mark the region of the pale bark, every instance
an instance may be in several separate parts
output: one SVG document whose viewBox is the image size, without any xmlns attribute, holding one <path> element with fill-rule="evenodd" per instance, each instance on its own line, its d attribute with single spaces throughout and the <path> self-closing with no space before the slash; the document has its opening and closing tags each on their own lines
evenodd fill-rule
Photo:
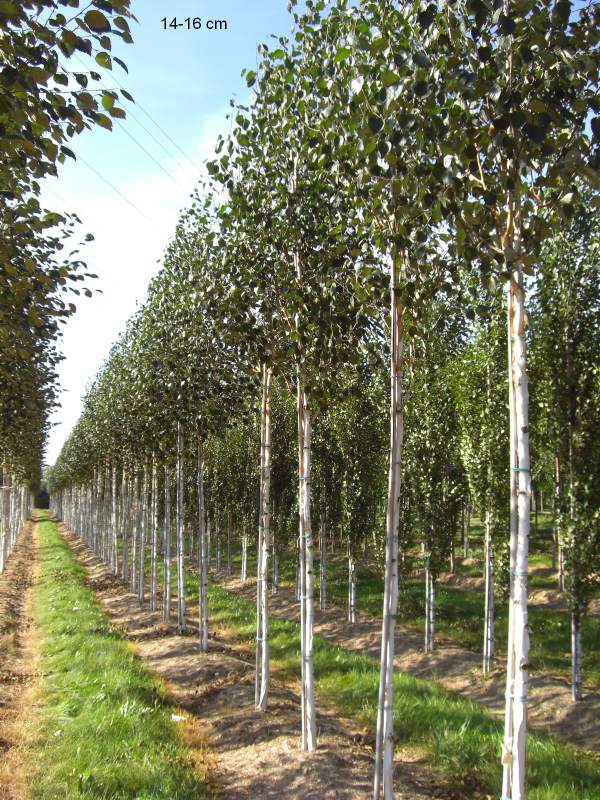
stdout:
<svg viewBox="0 0 600 800">
<path fill-rule="evenodd" d="M 168 622 L 170 618 L 171 602 L 171 519 L 170 474 L 169 466 L 165 463 L 164 470 L 164 477 L 163 542 L 163 621 Z"/>
<path fill-rule="evenodd" d="M 511 574 L 508 657 L 507 664 L 507 699 L 505 740 L 503 749 L 504 783 L 504 796 L 514 800 L 523 800 L 525 793 L 529 634 L 527 601 L 528 546 L 531 499 L 531 485 L 529 441 L 527 369 L 525 339 L 525 317 L 523 275 L 519 263 L 512 265 L 508 291 L 508 306 L 510 331 L 511 451 L 511 473 L 517 480 L 510 486 L 514 509 L 511 504 L 511 524 L 514 513 L 515 537 L 511 536 Z"/>
<path fill-rule="evenodd" d="M 323 611 L 327 608 L 327 558 L 326 535 L 326 522 L 325 515 L 322 511 L 320 520 L 319 537 L 320 565 L 320 589 L 319 594 L 320 610 Z"/>
<path fill-rule="evenodd" d="M 486 675 L 492 668 L 495 655 L 494 610 L 494 570 L 492 536 L 492 528 L 491 513 L 489 509 L 486 511 L 485 530 L 484 559 L 485 568 L 484 637 L 483 664 L 483 671 Z"/>
<path fill-rule="evenodd" d="M 118 512 L 117 489 L 117 473 L 116 466 L 113 462 L 111 473 L 111 566 L 114 576 L 118 575 L 119 570 L 118 557 Z"/>
<path fill-rule="evenodd" d="M 272 556 L 272 594 L 277 594 L 279 587 L 279 554 L 277 550 L 273 549 Z"/>
<path fill-rule="evenodd" d="M 272 370 L 264 364 L 263 371 L 263 404 L 262 411 L 264 418 L 262 427 L 263 433 L 261 490 L 262 494 L 261 509 L 263 519 L 259 570 L 260 608 L 261 621 L 260 630 L 260 661 L 261 671 L 259 696 L 257 706 L 260 710 L 266 710 L 268 699 L 270 666 L 269 653 L 269 615 L 268 592 L 268 563 L 270 547 L 270 487 L 271 465 L 271 417 L 270 406 Z"/>
<path fill-rule="evenodd" d="M 356 564 L 349 547 L 348 552 L 348 622 L 352 623 L 356 623 Z"/>
<path fill-rule="evenodd" d="M 301 647 L 302 683 L 302 749 L 310 751 L 316 750 L 316 711 L 314 681 L 313 641 L 313 603 L 314 583 L 313 560 L 313 543 L 310 504 L 311 442 L 311 415 L 307 397 L 299 369 L 297 395 L 299 462 L 300 560 Z"/>
<path fill-rule="evenodd" d="M 181 423 L 177 424 L 177 452 L 176 475 L 176 546 L 177 568 L 177 598 L 178 602 L 177 633 L 184 633 L 186 629 L 185 580 L 184 526 L 184 497 L 183 474 L 183 436 Z"/>
<path fill-rule="evenodd" d="M 402 387 L 403 352 L 402 313 L 396 293 L 398 264 L 394 258 L 391 267 L 391 337 L 390 380 L 391 384 L 390 403 L 390 449 L 388 494 L 386 524 L 386 549 L 380 670 L 375 751 L 375 764 L 373 798 L 379 800 L 383 791 L 384 800 L 393 800 L 394 793 L 393 782 L 393 665 L 398 593 L 398 539 L 401 481 L 401 465 L 404 425 L 404 405 Z"/>
<path fill-rule="evenodd" d="M 135 472 L 131 510 L 132 534 L 130 566 L 131 571 L 130 580 L 130 587 L 132 592 L 137 591 L 137 570 L 138 548 L 139 516 L 139 477 L 137 469 Z"/>
<path fill-rule="evenodd" d="M 247 579 L 248 549 L 248 537 L 245 526 L 244 527 L 242 539 L 242 552 L 241 575 L 241 580 L 246 583 Z"/>
<path fill-rule="evenodd" d="M 232 523 L 232 517 L 231 512 L 228 513 L 227 528 L 227 538 L 226 545 L 227 551 L 226 573 L 227 577 L 231 577 L 232 573 L 232 554 L 231 545 Z"/>
<path fill-rule="evenodd" d="M 157 606 L 157 586 L 158 564 L 158 471 L 155 453 L 152 458 L 151 495 L 151 596 L 151 610 L 156 612 Z"/>
<path fill-rule="evenodd" d="M 148 521 L 148 465 L 146 459 L 144 461 L 141 502 L 140 505 L 140 531 L 139 554 L 138 594 L 138 601 L 143 605 L 145 598 L 145 556 Z"/>
<path fill-rule="evenodd" d="M 125 465 L 122 472 L 121 493 L 121 512 L 122 552 L 121 577 L 125 584 L 129 573 L 129 527 L 130 515 L 129 511 L 130 499 L 130 483 Z"/>
<path fill-rule="evenodd" d="M 573 611 L 571 615 L 571 640 L 572 662 L 572 698 L 573 702 L 579 702 L 582 698 L 582 661 L 583 657 L 582 646 L 581 617 L 577 611 Z"/>
<path fill-rule="evenodd" d="M 199 563 L 199 645 L 201 652 L 208 652 L 208 574 L 206 544 L 205 515 L 204 480 L 204 454 L 203 443 L 200 436 L 198 440 L 197 484 L 198 506 L 198 541 Z"/>
</svg>

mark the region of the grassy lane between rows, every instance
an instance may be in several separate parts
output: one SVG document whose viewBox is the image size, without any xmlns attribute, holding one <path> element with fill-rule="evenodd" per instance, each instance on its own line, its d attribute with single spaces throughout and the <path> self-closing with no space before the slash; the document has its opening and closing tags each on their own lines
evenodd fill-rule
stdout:
<svg viewBox="0 0 600 800">
<path fill-rule="evenodd" d="M 501 789 L 500 757 L 502 734 L 502 725 L 477 704 L 447 691 L 439 684 L 397 672 L 395 678 L 394 721 L 397 741 L 425 749 L 431 764 L 470 793 L 477 788 L 499 797 Z M 600 800 L 600 762 L 595 755 L 578 751 L 550 737 L 530 734 L 528 753 L 528 799 L 536 800 Z M 346 715 L 354 718 L 374 731 L 378 682 L 378 666 L 372 658 L 353 653 L 330 642 L 322 636 L 315 636 L 315 671 L 317 690 Z M 209 595 L 211 623 L 228 628 L 239 642 L 252 644 L 255 633 L 255 605 L 239 595 L 212 584 Z M 271 617 L 271 657 L 277 667 L 293 678 L 299 678 L 299 624 Z M 186 591 L 190 602 L 197 603 L 197 577 L 189 575 Z"/>
<path fill-rule="evenodd" d="M 43 677 L 38 691 L 36 713 L 33 723 L 29 772 L 31 799 L 68 800 L 84 798 L 92 800 L 195 800 L 209 797 L 210 793 L 194 768 L 191 753 L 182 741 L 172 718 L 172 709 L 165 704 L 162 685 L 143 668 L 123 636 L 110 628 L 107 617 L 84 582 L 85 569 L 78 563 L 53 522 L 42 517 L 38 528 L 40 540 L 40 576 L 34 591 L 34 616 L 39 632 L 40 668 Z"/>
</svg>

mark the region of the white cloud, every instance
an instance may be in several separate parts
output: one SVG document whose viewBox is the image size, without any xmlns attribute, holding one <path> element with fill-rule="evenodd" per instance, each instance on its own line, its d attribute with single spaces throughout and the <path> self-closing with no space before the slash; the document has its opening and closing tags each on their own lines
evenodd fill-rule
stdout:
<svg viewBox="0 0 600 800">
<path fill-rule="evenodd" d="M 96 373 L 138 302 L 143 301 L 149 281 L 160 267 L 158 263 L 182 209 L 189 204 L 189 196 L 195 185 L 189 174 L 194 169 L 182 156 L 169 164 L 146 137 L 142 142 L 171 173 L 176 183 L 155 165 L 149 170 L 132 168 L 131 173 L 107 177 L 150 221 L 139 214 L 95 175 L 81 161 L 73 165 L 51 187 L 67 201 L 62 208 L 52 193 L 42 194 L 42 201 L 51 208 L 75 210 L 82 220 L 81 234 L 91 230 L 96 240 L 82 248 L 81 256 L 99 279 L 89 284 L 91 288 L 101 289 L 103 293 L 77 300 L 78 312 L 65 325 L 61 348 L 65 358 L 59 369 L 61 406 L 52 417 L 53 428 L 50 434 L 46 457 L 47 463 L 53 463 L 79 414 L 85 388 Z M 217 135 L 227 130 L 225 117 L 227 109 L 205 118 L 197 144 L 189 153 L 193 162 L 199 165 L 213 153 Z M 85 153 L 83 157 L 102 173 L 102 168 Z M 138 160 L 145 165 L 151 162 L 142 154 Z M 122 140 L 115 138 L 109 143 L 114 147 Z M 187 193 L 180 187 L 189 187 Z"/>
</svg>

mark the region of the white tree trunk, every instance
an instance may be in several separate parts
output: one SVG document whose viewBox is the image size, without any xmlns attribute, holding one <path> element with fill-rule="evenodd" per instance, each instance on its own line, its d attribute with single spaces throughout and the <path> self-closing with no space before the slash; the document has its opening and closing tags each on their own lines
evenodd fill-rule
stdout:
<svg viewBox="0 0 600 800">
<path fill-rule="evenodd" d="M 529 441 L 527 367 L 526 359 L 524 290 L 522 269 L 518 263 L 513 265 L 508 288 L 508 305 L 510 336 L 510 351 L 511 473 L 517 478 L 511 485 L 511 571 L 509 631 L 507 670 L 507 705 L 505 717 L 505 739 L 503 751 L 503 795 L 511 800 L 523 800 L 525 793 L 528 676 L 529 632 L 527 603 L 528 545 L 531 503 L 531 483 Z M 520 245 L 512 248 L 513 252 L 519 252 Z"/>
<path fill-rule="evenodd" d="M 137 562 L 138 556 L 139 514 L 139 475 L 136 468 L 133 489 L 133 494 L 131 506 L 132 533 L 131 540 L 131 550 L 130 567 L 131 571 L 130 582 L 130 587 L 132 592 L 137 592 L 137 570 L 138 566 Z"/>
<path fill-rule="evenodd" d="M 272 594 L 277 594 L 279 587 L 279 554 L 274 548 L 272 554 Z"/>
<path fill-rule="evenodd" d="M 386 521 L 386 549 L 380 671 L 377 717 L 373 800 L 379 800 L 383 791 L 384 800 L 393 800 L 394 793 L 393 782 L 393 665 L 398 593 L 398 539 L 401 481 L 401 465 L 404 427 L 404 405 L 402 387 L 402 375 L 404 346 L 400 305 L 396 293 L 398 264 L 394 258 L 391 268 L 391 341 L 390 378 L 391 384 L 390 407 L 390 449 L 388 495 Z"/>
<path fill-rule="evenodd" d="M 221 543 L 220 530 L 218 522 L 216 524 L 216 533 L 215 531 L 216 539 L 216 571 L 219 572 L 221 571 Z"/>
<path fill-rule="evenodd" d="M 348 622 L 352 623 L 356 623 L 356 566 L 355 561 L 349 550 L 348 557 Z"/>
<path fill-rule="evenodd" d="M 111 471 L 111 568 L 114 575 L 118 575 L 119 570 L 118 561 L 118 511 L 117 488 L 117 474 L 116 465 L 113 463 Z"/>
<path fill-rule="evenodd" d="M 571 639 L 572 661 L 572 700 L 575 702 L 582 700 L 582 643 L 581 620 L 580 614 L 573 610 L 571 617 Z"/>
<path fill-rule="evenodd" d="M 141 605 L 144 603 L 145 595 L 145 560 L 146 538 L 148 519 L 148 468 L 147 461 L 144 459 L 144 463 L 140 512 L 140 526 L 139 549 L 138 599 Z"/>
<path fill-rule="evenodd" d="M 121 580 L 126 584 L 128 573 L 128 561 L 129 557 L 128 552 L 129 546 L 128 541 L 129 537 L 128 533 L 129 519 L 129 509 L 130 497 L 128 475 L 124 464 L 122 469 L 121 490 L 121 525 L 122 547 Z"/>
<path fill-rule="evenodd" d="M 327 604 L 327 559 L 326 536 L 326 527 L 325 516 L 322 512 L 320 523 L 319 534 L 320 568 L 320 591 L 319 595 L 320 609 L 322 611 L 326 610 Z"/>
<path fill-rule="evenodd" d="M 169 466 L 165 463 L 164 470 L 164 489 L 163 544 L 163 621 L 168 622 L 170 618 L 171 602 L 171 507 L 170 474 Z"/>
<path fill-rule="evenodd" d="M 206 543 L 205 516 L 204 481 L 204 457 L 203 442 L 199 436 L 198 446 L 197 483 L 198 505 L 198 540 L 199 562 L 199 645 L 201 652 L 207 652 L 208 648 L 208 573 Z"/>
<path fill-rule="evenodd" d="M 302 749 L 310 751 L 316 750 L 316 711 L 314 681 L 313 642 L 313 619 L 314 615 L 313 602 L 314 585 L 313 554 L 314 549 L 311 523 L 310 494 L 311 450 L 311 415 L 301 376 L 299 371 L 297 399 L 300 473 L 299 478 L 300 539 L 300 574 L 302 697 Z"/>
<path fill-rule="evenodd" d="M 244 528 L 242 539 L 242 553 L 241 576 L 241 580 L 246 583 L 247 579 L 247 566 L 248 544 L 248 538 L 245 527 Z"/>
<path fill-rule="evenodd" d="M 157 467 L 156 456 L 153 452 L 152 459 L 151 498 L 151 610 L 156 612 L 157 606 L 157 584 L 158 562 L 158 474 Z"/>
<path fill-rule="evenodd" d="M 259 578 L 258 583 L 260 594 L 260 613 L 261 617 L 260 632 L 260 662 L 261 668 L 259 696 L 257 706 L 261 710 L 266 711 L 268 699 L 270 666 L 269 655 L 268 565 L 270 546 L 270 487 L 271 465 L 271 417 L 270 406 L 272 371 L 265 364 L 263 370 L 263 403 L 262 408 L 263 420 L 262 429 L 263 433 L 261 489 L 262 495 L 260 506 L 262 514 L 261 547 L 259 558 Z"/>
<path fill-rule="evenodd" d="M 186 630 L 185 581 L 184 548 L 184 497 L 183 474 L 183 436 L 181 423 L 178 423 L 177 428 L 176 498 L 176 535 L 177 577 L 178 611 L 177 632 L 183 634 Z"/>
<path fill-rule="evenodd" d="M 483 673 L 486 674 L 490 672 L 492 668 L 495 655 L 495 646 L 494 619 L 495 615 L 494 604 L 494 569 L 492 539 L 492 527 L 491 515 L 489 507 L 486 512 L 484 553 L 485 587 L 484 630 Z"/>
</svg>

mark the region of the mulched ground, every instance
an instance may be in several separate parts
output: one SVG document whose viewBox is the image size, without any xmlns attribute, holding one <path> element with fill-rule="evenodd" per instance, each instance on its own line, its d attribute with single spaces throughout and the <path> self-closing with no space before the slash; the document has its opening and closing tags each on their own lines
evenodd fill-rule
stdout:
<svg viewBox="0 0 600 800">
<path fill-rule="evenodd" d="M 0 800 L 24 800 L 25 794 L 23 769 L 25 756 L 24 743 L 24 732 L 32 711 L 31 705 L 25 698 L 37 679 L 36 658 L 33 642 L 35 631 L 30 611 L 31 593 L 36 574 L 37 542 L 33 526 L 30 522 L 23 531 L 0 579 Z"/>
</svg>

